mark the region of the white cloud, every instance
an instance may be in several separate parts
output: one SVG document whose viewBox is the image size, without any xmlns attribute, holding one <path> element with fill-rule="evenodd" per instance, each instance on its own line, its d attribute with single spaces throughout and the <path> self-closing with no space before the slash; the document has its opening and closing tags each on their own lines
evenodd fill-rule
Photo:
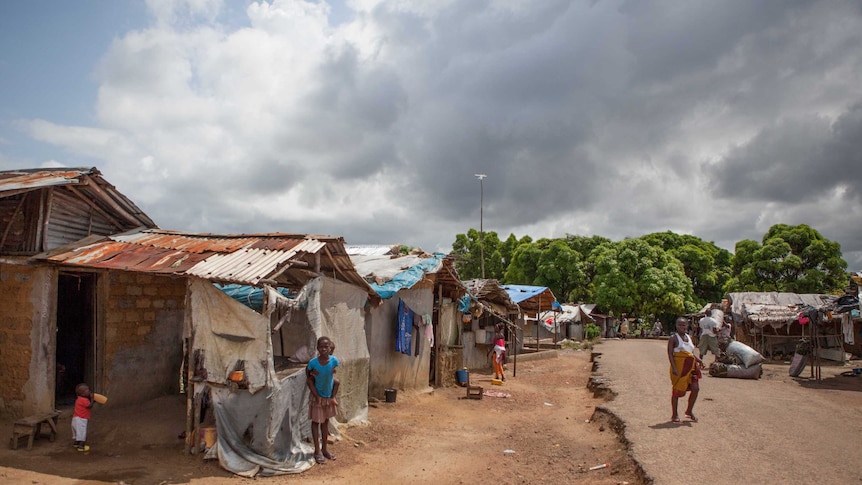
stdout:
<svg viewBox="0 0 862 485">
<path fill-rule="evenodd" d="M 730 249 L 741 238 L 759 239 L 771 223 L 807 223 L 841 243 L 856 265 L 862 265 L 862 237 L 843 222 L 842 207 L 859 212 L 859 199 L 841 171 L 817 172 L 817 164 L 845 167 L 862 148 L 855 132 L 862 90 L 862 15 L 857 7 L 831 2 L 811 4 L 689 2 L 685 7 L 639 2 L 428 2 L 349 0 L 344 5 L 295 0 L 249 2 L 242 19 L 229 19 L 223 2 L 147 0 L 154 22 L 147 28 L 123 33 L 108 47 L 95 73 L 99 88 L 94 127 L 64 126 L 40 119 L 26 123 L 33 138 L 85 155 L 164 227 L 212 232 L 275 231 L 339 234 L 356 243 L 393 242 L 444 250 L 458 233 L 479 225 L 478 185 L 472 173 L 485 172 L 484 229 L 519 236 L 601 235 L 614 239 L 670 229 L 703 237 Z M 792 173 L 818 173 L 817 193 L 795 198 L 778 179 Z M 331 15 L 350 9 L 349 21 L 332 22 Z"/>
</svg>

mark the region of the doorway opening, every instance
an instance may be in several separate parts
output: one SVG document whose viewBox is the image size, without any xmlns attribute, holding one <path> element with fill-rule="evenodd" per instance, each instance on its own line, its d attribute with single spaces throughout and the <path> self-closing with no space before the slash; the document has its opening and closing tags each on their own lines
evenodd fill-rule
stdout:
<svg viewBox="0 0 862 485">
<path fill-rule="evenodd" d="M 75 386 L 80 383 L 86 383 L 93 387 L 95 372 L 95 317 L 96 273 L 67 273 L 63 272 L 58 275 L 56 355 L 55 406 L 74 404 L 75 396 Z"/>
</svg>

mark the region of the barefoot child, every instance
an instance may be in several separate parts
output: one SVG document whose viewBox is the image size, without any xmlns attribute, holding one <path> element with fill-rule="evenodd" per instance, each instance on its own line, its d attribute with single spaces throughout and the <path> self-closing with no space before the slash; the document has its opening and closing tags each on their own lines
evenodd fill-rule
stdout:
<svg viewBox="0 0 862 485">
<path fill-rule="evenodd" d="M 336 398 L 340 382 L 333 376 L 340 361 L 332 353 L 334 349 L 334 345 L 328 337 L 320 337 L 317 342 L 318 357 L 311 360 L 306 368 L 307 380 L 307 385 L 310 391 L 309 402 L 309 418 L 312 422 L 312 436 L 315 448 L 314 457 L 318 464 L 324 463 L 326 459 L 335 460 L 336 456 L 327 450 L 328 430 L 328 420 L 336 415 L 336 408 L 338 404 Z"/>
<path fill-rule="evenodd" d="M 76 391 L 77 397 L 74 407 L 74 412 L 71 423 L 72 429 L 72 436 L 74 441 L 74 445 L 78 451 L 85 452 L 89 451 L 90 447 L 85 443 L 86 439 L 88 423 L 93 405 L 92 395 L 89 386 L 84 383 L 76 385 Z"/>
</svg>

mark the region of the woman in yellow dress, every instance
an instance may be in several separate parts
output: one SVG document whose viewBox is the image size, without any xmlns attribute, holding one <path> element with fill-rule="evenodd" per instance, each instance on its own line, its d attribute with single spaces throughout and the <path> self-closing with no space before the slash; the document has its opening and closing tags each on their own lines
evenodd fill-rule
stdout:
<svg viewBox="0 0 862 485">
<path fill-rule="evenodd" d="M 672 406 L 672 422 L 680 422 L 678 411 L 678 400 L 689 392 L 688 404 L 684 415 L 693 422 L 698 421 L 692 410 L 699 392 L 699 380 L 702 375 L 700 370 L 703 366 L 703 362 L 697 355 L 692 339 L 686 332 L 688 321 L 685 317 L 679 317 L 676 321 L 676 333 L 672 334 L 668 342 L 668 357 L 670 364 L 670 377 L 672 384 L 672 396 L 671 400 Z"/>
</svg>

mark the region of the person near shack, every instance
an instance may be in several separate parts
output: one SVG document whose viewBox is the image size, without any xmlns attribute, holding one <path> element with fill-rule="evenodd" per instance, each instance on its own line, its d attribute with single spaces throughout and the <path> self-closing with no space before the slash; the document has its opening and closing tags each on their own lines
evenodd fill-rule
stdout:
<svg viewBox="0 0 862 485">
<path fill-rule="evenodd" d="M 503 324 L 499 323 L 495 327 L 495 333 L 492 340 L 494 345 L 488 352 L 489 357 L 493 351 L 493 365 L 495 376 L 495 378 L 504 382 L 506 381 L 504 374 L 504 364 L 506 360 L 506 346 L 505 337 L 503 334 Z"/>
<path fill-rule="evenodd" d="M 721 354 L 718 343 L 718 332 L 723 324 L 723 317 L 721 322 L 717 321 L 713 316 L 705 316 L 699 320 L 698 324 L 700 329 L 700 337 L 698 346 L 701 360 L 706 356 L 707 352 L 712 352 L 716 360 Z"/>
<path fill-rule="evenodd" d="M 74 406 L 73 416 L 71 422 L 72 434 L 75 448 L 81 452 L 89 452 L 90 446 L 86 444 L 88 423 L 91 416 L 91 410 L 94 404 L 92 393 L 88 385 L 84 383 L 79 383 L 75 389 L 77 397 Z"/>
<path fill-rule="evenodd" d="M 685 317 L 679 317 L 676 321 L 676 333 L 672 334 L 668 341 L 667 352 L 670 365 L 670 378 L 672 385 L 672 395 L 671 399 L 672 409 L 671 422 L 679 423 L 678 404 L 679 398 L 689 394 L 685 417 L 694 422 L 699 422 L 693 411 L 699 391 L 699 381 L 702 375 L 703 362 L 695 353 L 695 348 L 691 338 L 687 333 L 688 321 Z"/>
<path fill-rule="evenodd" d="M 629 328 L 629 323 L 626 319 L 622 319 L 619 327 L 620 337 L 622 340 L 626 340 Z"/>
<path fill-rule="evenodd" d="M 340 383 L 335 377 L 336 368 L 339 364 L 339 360 L 333 355 L 334 345 L 330 339 L 324 336 L 319 338 L 317 342 L 318 356 L 311 360 L 306 368 L 307 386 L 310 391 L 308 416 L 311 421 L 312 435 L 315 449 L 314 456 L 316 463 L 320 464 L 324 463 L 326 459 L 335 460 L 336 456 L 327 449 L 328 433 L 328 421 L 336 415 L 336 409 L 338 405 L 336 398 Z"/>
<path fill-rule="evenodd" d="M 661 321 L 657 319 L 654 324 L 652 330 L 652 335 L 655 337 L 660 337 L 662 333 L 662 326 Z"/>
</svg>

